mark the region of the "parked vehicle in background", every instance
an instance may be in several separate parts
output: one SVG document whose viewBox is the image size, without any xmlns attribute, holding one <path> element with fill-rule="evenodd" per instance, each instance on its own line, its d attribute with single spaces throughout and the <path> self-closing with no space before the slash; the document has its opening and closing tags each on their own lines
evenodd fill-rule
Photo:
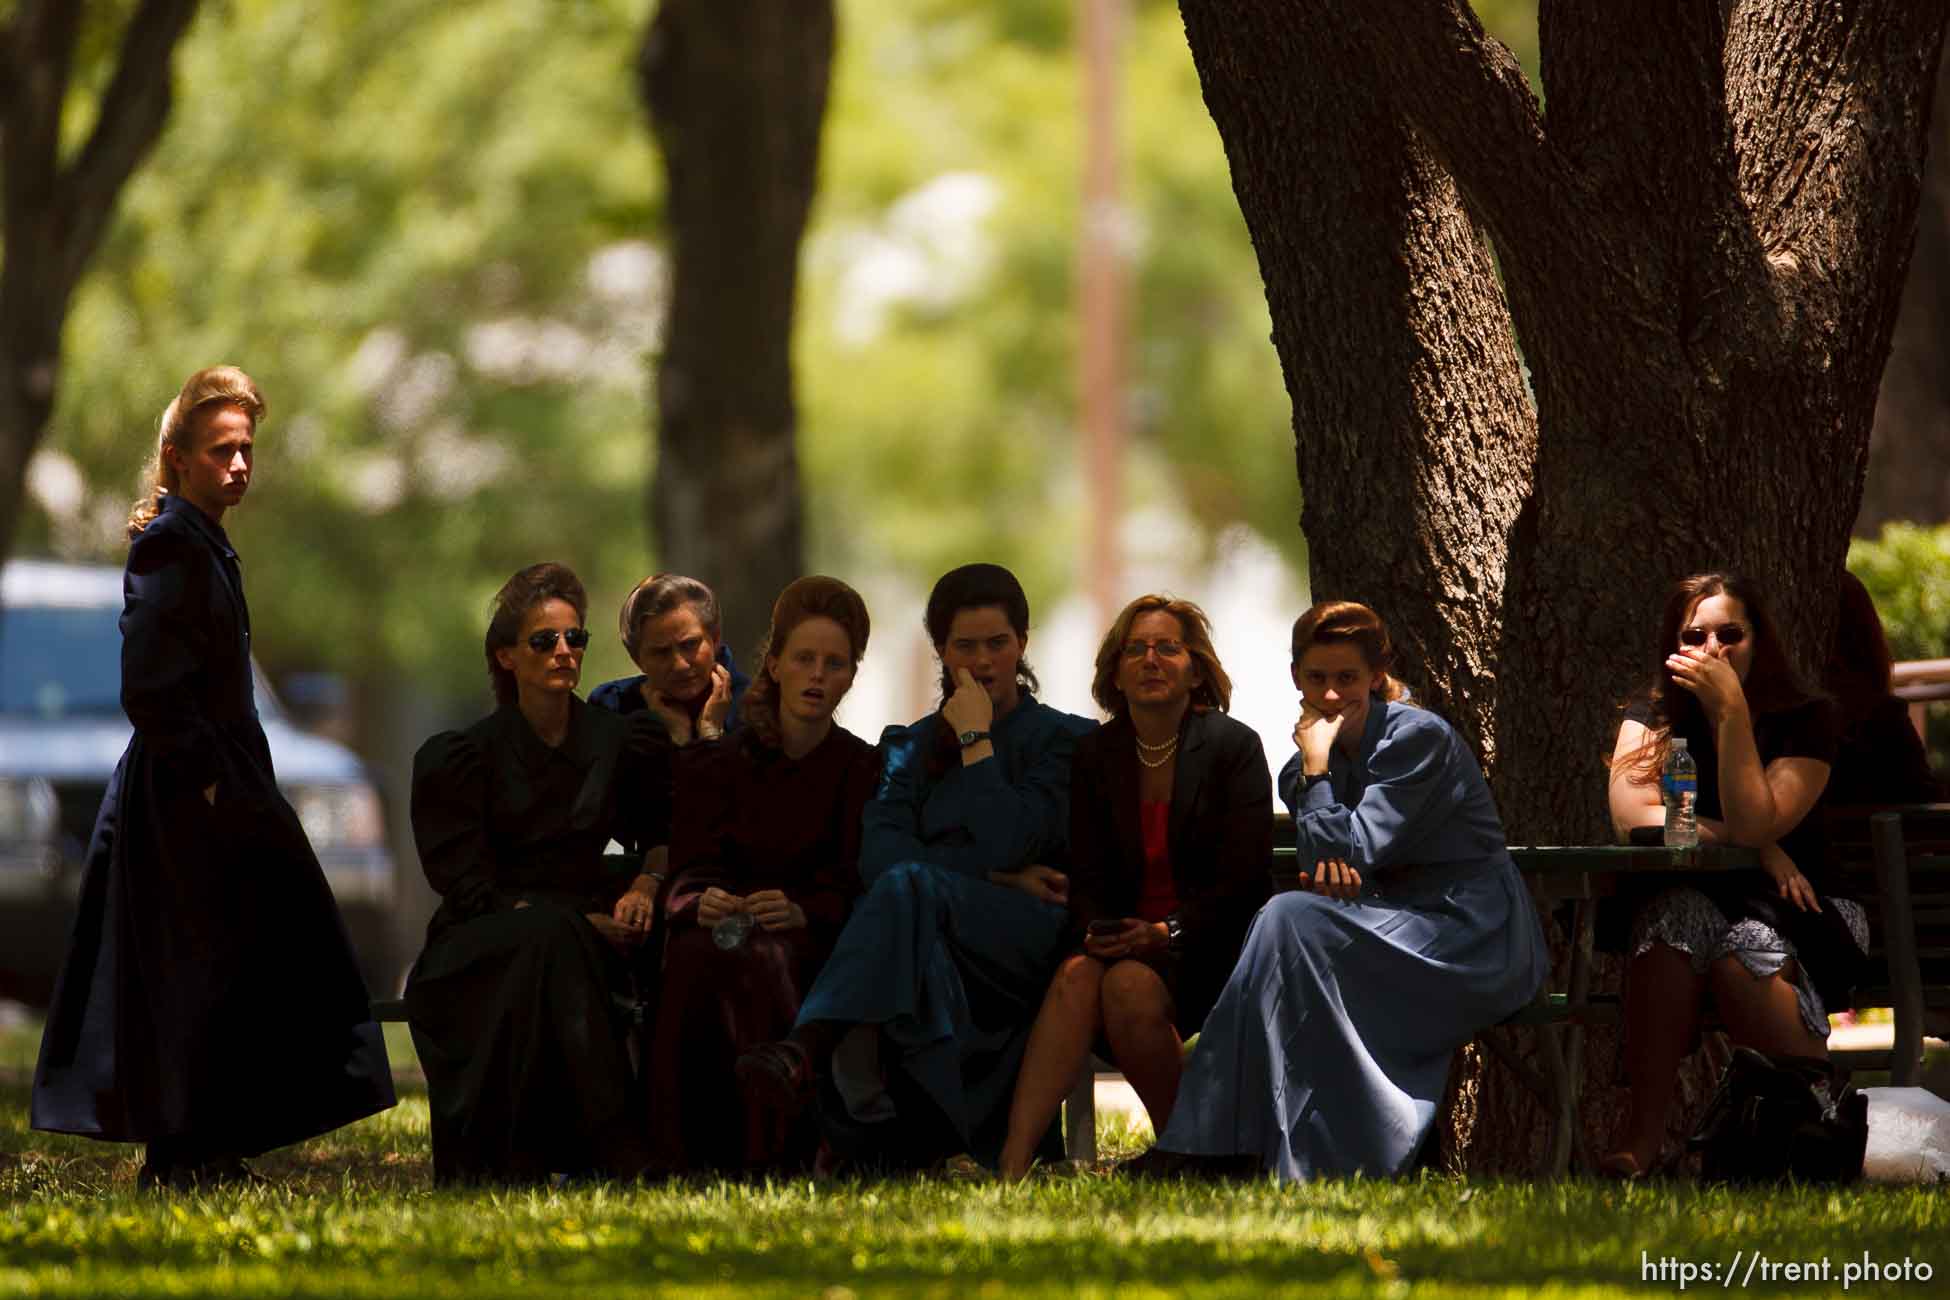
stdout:
<svg viewBox="0 0 1950 1300">
<path fill-rule="evenodd" d="M 45 1006 L 68 943 L 86 850 L 106 786 L 133 732 L 120 704 L 122 573 L 116 568 L 17 559 L 0 568 L 0 996 Z M 281 790 L 296 810 L 340 906 L 367 980 L 376 995 L 390 994 L 398 977 L 392 928 L 396 881 L 381 802 L 362 762 L 342 744 L 296 729 L 254 663 L 256 702 Z"/>
</svg>

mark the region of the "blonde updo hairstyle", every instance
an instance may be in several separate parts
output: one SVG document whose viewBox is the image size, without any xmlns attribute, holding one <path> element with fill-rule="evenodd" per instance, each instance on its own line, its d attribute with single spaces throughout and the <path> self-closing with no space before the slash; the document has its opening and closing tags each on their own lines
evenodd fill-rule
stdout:
<svg viewBox="0 0 1950 1300">
<path fill-rule="evenodd" d="M 1291 649 L 1293 664 L 1297 667 L 1308 649 L 1317 644 L 1349 643 L 1355 645 L 1368 669 L 1381 672 L 1384 678 L 1379 694 L 1388 701 L 1401 701 L 1405 693 L 1404 685 L 1392 675 L 1395 655 L 1388 629 L 1379 615 L 1367 605 L 1351 601 L 1324 601 L 1314 605 L 1297 619 L 1292 630 Z"/>
<path fill-rule="evenodd" d="M 159 515 L 163 497 L 179 490 L 179 474 L 164 451 L 173 445 L 181 455 L 192 455 L 201 422 L 195 418 L 201 410 L 229 403 L 241 407 L 250 419 L 253 434 L 265 413 L 265 403 L 255 383 L 242 369 L 228 364 L 205 368 L 190 376 L 177 396 L 166 407 L 160 420 L 156 448 L 142 474 L 148 490 L 134 503 L 127 524 L 127 537 L 133 541 Z"/>
</svg>

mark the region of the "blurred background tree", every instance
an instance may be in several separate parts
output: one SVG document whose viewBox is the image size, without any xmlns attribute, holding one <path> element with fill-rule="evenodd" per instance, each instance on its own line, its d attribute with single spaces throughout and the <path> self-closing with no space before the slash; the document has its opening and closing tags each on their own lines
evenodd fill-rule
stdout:
<svg viewBox="0 0 1950 1300">
<path fill-rule="evenodd" d="M 160 409 L 184 374 L 219 357 L 251 368 L 271 401 L 260 483 L 233 527 L 249 568 L 260 654 L 274 673 L 323 669 L 415 690 L 462 711 L 485 699 L 477 647 L 486 599 L 510 570 L 545 555 L 573 564 L 589 584 L 599 629 L 627 586 L 659 564 L 641 509 L 656 459 L 646 443 L 645 382 L 660 355 L 669 280 L 663 171 L 636 92 L 636 49 L 656 10 L 650 0 L 513 0 L 492 6 L 232 0 L 209 10 L 181 43 L 177 103 L 149 167 L 135 177 L 68 324 L 66 369 L 45 451 L 33 464 L 18 551 L 118 561 L 119 528 Z M 1018 565 L 1041 607 L 1075 582 L 1079 473 L 1073 443 L 1078 81 L 1068 0 L 853 0 L 842 4 L 826 136 L 795 328 L 808 566 L 848 574 L 883 570 L 915 585 L 975 553 Z M 1206 542 L 1242 522 L 1300 558 L 1290 424 L 1257 271 L 1172 3 L 1141 0 L 1125 41 L 1128 243 L 1133 262 L 1133 509 L 1163 503 L 1189 510 Z M 591 681 L 627 670 L 619 647 L 601 636 L 589 657 Z M 741 652 L 761 629 L 733 629 Z"/>
<path fill-rule="evenodd" d="M 0 404 L 0 559 L 11 550 L 24 494 L 26 468 L 45 434 L 60 381 L 62 338 L 73 293 L 99 245 L 127 179 L 152 149 L 171 108 L 171 58 L 198 0 L 145 0 L 130 13 L 127 4 L 84 6 L 72 0 L 10 0 L 0 11 L 0 165 L 5 168 L 0 204 Z"/>
</svg>

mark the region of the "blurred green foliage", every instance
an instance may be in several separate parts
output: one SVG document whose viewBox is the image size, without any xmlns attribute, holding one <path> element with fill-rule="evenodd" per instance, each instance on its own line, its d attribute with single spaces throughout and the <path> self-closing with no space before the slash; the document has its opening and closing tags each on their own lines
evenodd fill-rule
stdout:
<svg viewBox="0 0 1950 1300">
<path fill-rule="evenodd" d="M 221 359 L 246 366 L 270 404 L 253 498 L 227 520 L 247 565 L 261 656 L 276 669 L 325 666 L 363 676 L 398 671 L 478 699 L 478 647 L 487 598 L 513 568 L 546 557 L 573 563 L 603 604 L 643 566 L 643 325 L 589 286 L 592 255 L 655 228 L 659 172 L 636 107 L 630 68 L 647 0 L 513 0 L 486 7 L 403 0 L 376 7 L 343 0 L 234 0 L 206 6 L 178 52 L 175 110 L 157 151 L 127 187 L 111 236 L 75 300 L 50 448 L 72 460 L 88 482 L 89 500 L 73 519 L 27 518 L 21 548 L 118 560 L 114 517 L 127 509 L 161 409 L 188 372 Z"/>
<path fill-rule="evenodd" d="M 1851 543 L 1846 565 L 1867 588 L 1883 621 L 1892 654 L 1899 661 L 1950 657 L 1950 523 L 1932 528 L 1893 522 L 1875 540 L 1857 539 Z M 1934 704 L 1928 712 L 1927 739 L 1933 765 L 1939 772 L 1950 772 L 1950 704 Z"/>
<path fill-rule="evenodd" d="M 214 0 L 178 50 L 176 107 L 158 149 L 127 188 L 110 237 L 74 302 L 49 450 L 85 489 L 68 508 L 27 511 L 19 551 L 119 561 L 119 529 L 162 407 L 186 373 L 221 359 L 246 366 L 270 404 L 253 499 L 227 521 L 246 559 L 260 653 L 274 672 L 323 667 L 368 679 L 400 675 L 453 702 L 481 700 L 477 647 L 487 598 L 511 570 L 544 557 L 570 562 L 586 579 L 598 630 L 626 588 L 652 567 L 642 505 L 653 458 L 645 392 L 662 312 L 661 173 L 636 95 L 633 60 L 655 0 L 505 0 L 490 6 L 419 0 Z M 976 554 L 1018 565 L 1039 604 L 1070 587 L 1080 554 L 1082 484 L 1074 437 L 1081 80 L 1071 0 L 840 0 L 841 38 L 795 346 L 813 564 L 842 574 L 889 570 L 917 584 Z M 1289 412 L 1254 259 L 1173 2 L 1132 0 L 1122 58 L 1121 237 L 1132 258 L 1129 506 L 1180 504 L 1210 536 L 1243 521 L 1303 562 Z M 79 139 L 130 5 L 93 5 L 66 133 Z M 1478 7 L 1534 66 L 1534 9 L 1520 0 Z M 590 682 L 627 670 L 620 648 L 600 636 L 587 667 Z"/>
</svg>

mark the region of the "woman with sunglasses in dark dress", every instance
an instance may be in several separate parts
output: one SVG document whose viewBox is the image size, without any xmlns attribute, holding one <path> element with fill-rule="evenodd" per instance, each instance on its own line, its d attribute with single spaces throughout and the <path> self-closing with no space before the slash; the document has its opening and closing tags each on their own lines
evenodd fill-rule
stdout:
<svg viewBox="0 0 1950 1300">
<path fill-rule="evenodd" d="M 1625 899 L 1632 912 L 1625 997 L 1625 1046 L 1630 1082 L 1630 1110 L 1622 1140 L 1600 1165 L 1602 1173 L 1633 1179 L 1649 1173 L 1660 1155 L 1680 1062 L 1696 1042 L 1708 997 L 1733 1042 L 1779 1057 L 1826 1059 L 1827 1006 L 1846 995 L 1867 946 L 1866 916 L 1857 902 L 1834 896 L 1825 879 L 1819 808 L 1837 750 L 1838 716 L 1832 703 L 1804 683 L 1791 665 L 1760 592 L 1742 577 L 1707 572 L 1677 582 L 1664 607 L 1656 649 L 1658 669 L 1625 709 L 1610 766 L 1609 805 L 1620 839 L 1663 824 L 1660 777 L 1674 739 L 1684 739 L 1698 767 L 1697 806 L 1700 841 L 1759 849 L 1761 868 Z"/>
<path fill-rule="evenodd" d="M 614 995 L 631 988 L 626 956 L 642 943 L 648 927 L 619 921 L 612 914 L 626 877 L 605 867 L 604 850 L 613 839 L 635 854 L 668 838 L 665 828 L 645 825 L 643 788 L 668 788 L 663 746 L 645 714 L 633 719 L 589 706 L 574 695 L 587 642 L 585 591 L 573 573 L 561 565 L 541 563 L 516 573 L 496 595 L 484 652 L 499 708 L 466 730 L 435 735 L 416 754 L 411 809 L 416 844 L 429 881 L 442 898 L 405 993 L 412 1034 L 428 1083 L 436 1181 L 536 1181 L 552 1173 L 634 1175 L 649 1159 Z"/>
</svg>

